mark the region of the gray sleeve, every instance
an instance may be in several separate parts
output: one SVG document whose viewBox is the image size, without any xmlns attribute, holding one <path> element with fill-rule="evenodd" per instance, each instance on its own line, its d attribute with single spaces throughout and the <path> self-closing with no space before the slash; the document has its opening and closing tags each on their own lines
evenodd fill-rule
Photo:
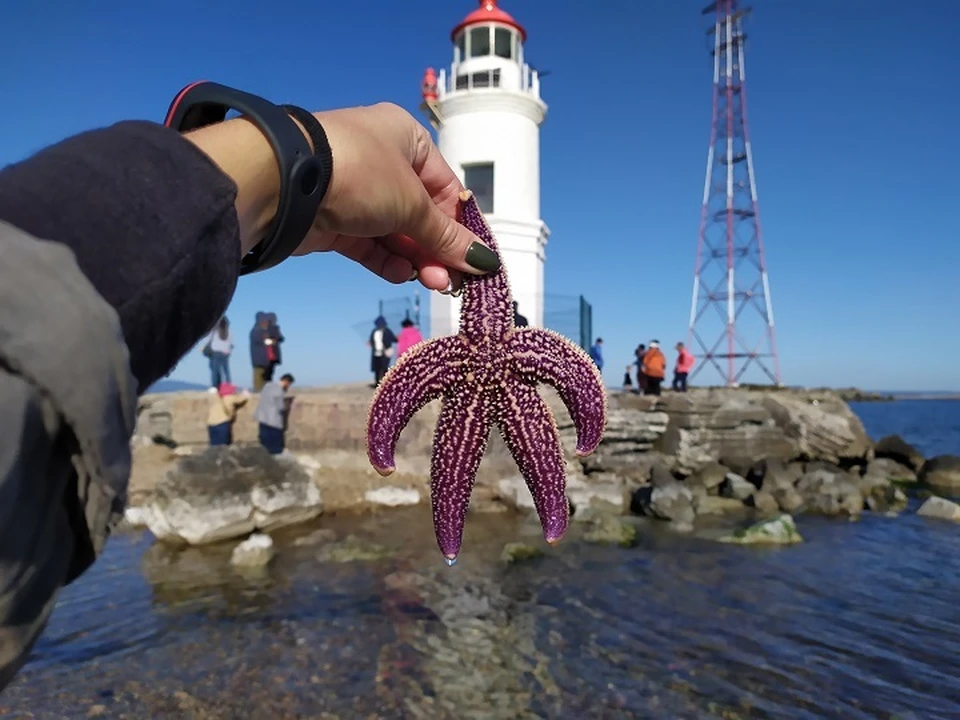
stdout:
<svg viewBox="0 0 960 720">
<path fill-rule="evenodd" d="M 60 587 L 72 581 L 94 561 L 123 510 L 131 462 L 129 442 L 136 418 L 136 386 L 116 311 L 104 301 L 81 272 L 69 247 L 36 239 L 0 221 L 0 482 L 0 690 L 13 678 L 46 623 Z"/>
</svg>

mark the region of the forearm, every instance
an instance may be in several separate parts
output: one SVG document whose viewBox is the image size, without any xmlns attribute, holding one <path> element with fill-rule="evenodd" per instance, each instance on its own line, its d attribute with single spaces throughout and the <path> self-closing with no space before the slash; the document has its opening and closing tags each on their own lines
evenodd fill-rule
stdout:
<svg viewBox="0 0 960 720">
<path fill-rule="evenodd" d="M 0 218 L 38 237 L 70 246 L 81 269 L 104 299 L 118 311 L 140 391 L 167 372 L 209 330 L 226 309 L 236 285 L 241 254 L 240 225 L 235 203 L 240 203 L 246 218 L 255 215 L 249 208 L 258 205 L 246 190 L 238 196 L 236 184 L 199 147 L 165 128 L 148 122 L 126 122 L 74 136 L 0 172 Z M 204 140 L 219 135 L 211 128 Z M 225 154 L 221 143 L 211 151 Z"/>
<path fill-rule="evenodd" d="M 187 133 L 184 137 L 211 159 L 225 175 L 233 180 L 237 188 L 235 204 L 241 243 L 241 257 L 251 250 L 264 236 L 266 230 L 275 216 L 279 205 L 280 179 L 279 167 L 273 149 L 260 130 L 250 122 L 242 118 L 232 120 Z"/>
</svg>

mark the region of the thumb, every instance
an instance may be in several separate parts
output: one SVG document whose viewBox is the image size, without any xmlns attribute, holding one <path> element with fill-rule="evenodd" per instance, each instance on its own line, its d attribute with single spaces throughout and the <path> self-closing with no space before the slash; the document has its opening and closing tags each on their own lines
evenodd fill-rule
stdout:
<svg viewBox="0 0 960 720">
<path fill-rule="evenodd" d="M 440 209 L 424 191 L 421 206 L 410 220 L 409 227 L 404 233 L 411 238 L 430 256 L 448 267 L 472 274 L 485 274 L 498 270 L 501 264 L 499 256 L 486 245 L 472 232 Z"/>
</svg>

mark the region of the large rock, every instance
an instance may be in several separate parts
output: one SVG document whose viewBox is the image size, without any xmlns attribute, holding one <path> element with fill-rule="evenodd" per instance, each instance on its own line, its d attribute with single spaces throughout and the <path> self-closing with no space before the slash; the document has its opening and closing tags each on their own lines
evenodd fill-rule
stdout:
<svg viewBox="0 0 960 720">
<path fill-rule="evenodd" d="M 268 531 L 313 519 L 322 512 L 321 494 L 309 473 L 294 461 L 277 459 L 260 446 L 244 447 L 215 447 L 198 454 L 182 458 L 158 485 L 143 508 L 143 518 L 150 531 L 160 540 L 179 544 L 200 545 L 247 535 L 256 530 Z"/>
<path fill-rule="evenodd" d="M 924 464 L 924 455 L 898 435 L 890 435 L 882 438 L 875 444 L 874 452 L 876 457 L 889 459 L 911 468 L 914 472 L 918 472 Z"/>
<path fill-rule="evenodd" d="M 804 474 L 797 484 L 796 489 L 803 498 L 805 507 L 810 511 L 826 515 L 845 515 L 851 517 L 860 517 L 865 505 L 863 494 L 852 476 L 844 472 L 834 473 L 822 468 L 810 471 Z"/>
<path fill-rule="evenodd" d="M 659 519 L 671 521 L 680 527 L 690 527 L 695 519 L 694 500 L 694 495 L 691 490 L 675 479 L 661 484 L 642 487 L 633 492 L 631 499 L 631 512 L 651 516 Z"/>
<path fill-rule="evenodd" d="M 917 482 L 917 475 L 912 468 L 894 459 L 885 457 L 878 457 L 868 463 L 864 475 L 874 478 L 881 478 L 891 482 L 905 484 Z"/>
<path fill-rule="evenodd" d="M 710 462 L 701 468 L 695 473 L 687 478 L 685 482 L 687 486 L 696 493 L 697 492 L 704 494 L 717 494 L 719 486 L 724 482 L 727 476 L 730 471 L 718 462 Z"/>
<path fill-rule="evenodd" d="M 940 455 L 925 462 L 919 474 L 919 479 L 922 484 L 937 494 L 952 496 L 960 496 L 960 456 L 950 455 Z"/>
<path fill-rule="evenodd" d="M 868 472 L 855 480 L 865 501 L 866 508 L 873 512 L 896 513 L 906 508 L 908 501 L 906 494 L 886 476 L 876 472 Z"/>
<path fill-rule="evenodd" d="M 676 456 L 676 469 L 690 475 L 711 462 L 719 462 L 741 475 L 747 475 L 754 464 L 763 457 L 787 461 L 802 458 L 842 462 L 864 459 L 870 451 L 870 442 L 859 419 L 845 403 L 830 393 L 809 394 L 800 392 L 731 390 L 722 389 L 667 396 L 663 408 L 669 418 L 669 423 L 657 446 L 663 453 Z"/>
</svg>

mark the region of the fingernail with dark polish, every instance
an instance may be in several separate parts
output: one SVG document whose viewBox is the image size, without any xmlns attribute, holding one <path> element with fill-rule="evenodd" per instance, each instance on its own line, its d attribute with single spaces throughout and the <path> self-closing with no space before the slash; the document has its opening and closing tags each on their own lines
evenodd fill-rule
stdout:
<svg viewBox="0 0 960 720">
<path fill-rule="evenodd" d="M 479 242 L 474 241 L 468 249 L 465 258 L 467 264 L 479 271 L 487 273 L 498 270 L 500 266 L 500 261 L 496 254 L 491 249 Z"/>
<path fill-rule="evenodd" d="M 418 278 L 419 273 L 418 269 L 414 268 L 412 272 L 412 273 L 408 279 L 408 282 L 412 282 Z"/>
</svg>

